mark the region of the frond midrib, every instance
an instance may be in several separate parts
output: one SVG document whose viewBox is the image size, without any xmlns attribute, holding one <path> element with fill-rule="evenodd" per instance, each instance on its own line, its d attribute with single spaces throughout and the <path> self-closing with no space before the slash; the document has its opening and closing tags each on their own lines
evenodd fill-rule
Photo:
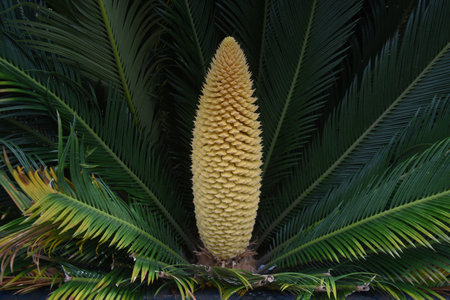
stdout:
<svg viewBox="0 0 450 300">
<path fill-rule="evenodd" d="M 264 164 L 262 172 L 262 181 L 266 173 L 267 167 L 269 166 L 272 154 L 276 144 L 279 135 L 294 91 L 301 68 L 303 64 L 304 57 L 309 40 L 317 3 L 317 0 L 315 0 L 311 8 L 311 11 L 306 30 L 304 39 L 295 71 L 294 75 L 291 82 L 289 90 L 287 94 L 284 106 L 280 117 L 277 123 L 277 126 L 273 138 L 272 138 L 268 152 L 264 160 Z"/>
<path fill-rule="evenodd" d="M 320 184 L 355 150 L 362 142 L 404 98 L 415 86 L 444 54 L 450 49 L 450 43 L 447 43 L 443 48 L 415 79 L 411 83 L 379 117 L 357 138 L 353 144 L 349 146 L 345 152 L 324 172 L 295 199 L 271 224 L 261 237 L 257 248 L 285 217 L 304 199 Z"/>
<path fill-rule="evenodd" d="M 134 172 L 128 167 L 98 135 L 81 117 L 81 116 L 54 93 L 30 76 L 25 72 L 9 62 L 2 57 L 0 57 L 0 61 L 9 66 L 27 78 L 35 84 L 40 87 L 56 100 L 66 109 L 72 113 L 76 118 L 76 119 L 103 148 L 118 164 L 138 185 L 154 202 L 173 226 L 183 239 L 188 247 L 192 250 L 194 248 L 192 242 L 186 233 L 185 233 L 156 196 Z"/>
<path fill-rule="evenodd" d="M 258 69 L 257 82 L 259 82 L 261 77 L 262 71 L 264 49 L 264 45 L 265 37 L 267 29 L 267 23 L 268 17 L 269 5 L 271 0 L 265 0 L 264 3 L 264 11 L 262 28 L 261 41 L 259 56 L 258 65 Z"/>
<path fill-rule="evenodd" d="M 331 238 L 356 227 L 359 227 L 367 223 L 375 220 L 395 213 L 414 206 L 431 201 L 444 196 L 450 195 L 450 189 L 442 192 L 404 204 L 379 213 L 368 217 L 364 219 L 346 226 L 337 230 L 321 236 L 298 247 L 282 255 L 271 261 L 268 265 L 273 265 L 277 262 L 295 253 L 300 251 L 305 248 L 318 243 L 324 240 Z"/>
<path fill-rule="evenodd" d="M 193 18 L 190 5 L 189 4 L 188 0 L 184 0 L 188 15 L 190 24 L 191 25 L 195 40 L 196 46 L 200 60 L 202 71 L 204 76 L 206 73 L 205 59 L 200 42 Z"/>
<path fill-rule="evenodd" d="M 139 124 L 137 119 L 136 114 L 130 92 L 122 64 L 115 39 L 110 25 L 109 18 L 106 11 L 103 0 L 98 0 L 98 4 L 102 15 L 103 23 L 104 23 L 113 53 L 117 68 L 117 70 L 119 73 L 124 93 L 128 103 L 129 108 L 134 120 L 135 124 Z"/>
<path fill-rule="evenodd" d="M 164 262 L 155 260 L 155 259 L 143 256 L 137 255 L 133 257 L 137 260 L 140 260 L 147 261 L 160 265 L 162 267 L 167 268 L 173 266 Z"/>
<path fill-rule="evenodd" d="M 49 139 L 49 138 L 38 131 L 33 129 L 30 127 L 13 119 L 9 118 L 5 118 L 4 120 L 14 126 L 18 127 L 24 131 L 29 133 L 39 140 L 43 143 L 47 145 L 52 147 L 56 147 L 56 143 Z"/>
<path fill-rule="evenodd" d="M 172 249 L 156 238 L 134 224 L 119 218 L 104 211 L 92 206 L 80 201 L 77 199 L 70 196 L 66 194 L 60 193 L 55 193 L 55 194 L 65 198 L 70 201 L 74 202 L 78 205 L 84 207 L 89 210 L 93 211 L 98 214 L 110 219 L 118 223 L 120 223 L 129 228 L 130 228 L 136 232 L 138 232 L 143 236 L 147 237 L 150 240 L 157 244 L 162 248 L 167 250 L 169 252 L 175 257 L 181 261 L 187 263 L 187 261 Z M 45 198 L 42 200 L 45 201 Z"/>
</svg>

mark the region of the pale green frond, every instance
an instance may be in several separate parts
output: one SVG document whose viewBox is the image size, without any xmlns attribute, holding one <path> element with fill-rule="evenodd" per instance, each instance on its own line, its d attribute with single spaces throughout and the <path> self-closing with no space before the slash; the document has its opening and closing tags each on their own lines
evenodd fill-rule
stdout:
<svg viewBox="0 0 450 300">
<path fill-rule="evenodd" d="M 108 243 L 120 249 L 126 249 L 130 254 L 135 253 L 147 257 L 155 257 L 159 260 L 174 263 L 186 262 L 177 241 L 173 238 L 173 234 L 158 217 L 138 204 L 134 207 L 126 206 L 101 180 L 90 175 L 81 166 L 86 165 L 83 156 L 84 150 L 75 142 L 70 144 L 70 165 L 71 185 L 66 182 L 63 171 L 64 157 L 60 159 L 60 164 L 56 172 L 56 186 L 43 189 L 42 180 L 37 173 L 29 173 L 28 178 L 24 173 L 20 177 L 16 176 L 22 188 L 34 200 L 34 204 L 29 208 L 30 218 L 37 218 L 36 223 L 50 222 L 56 224 L 61 232 L 74 230 L 73 235 L 85 239 L 99 238 L 99 243 Z M 37 188 L 42 189 L 38 194 L 32 190 Z"/>
<path fill-rule="evenodd" d="M 78 270 L 71 271 L 68 267 L 65 282 L 50 294 L 48 299 L 98 299 L 98 300 L 118 298 L 119 299 L 141 299 L 145 292 L 141 289 L 132 288 L 125 274 L 115 271 L 107 273 Z"/>
<path fill-rule="evenodd" d="M 420 299 L 435 300 L 433 299 L 445 300 L 445 298 L 437 292 L 431 289 L 426 286 L 405 284 L 401 283 L 393 283 L 389 281 L 378 281 L 375 286 L 376 290 L 381 290 L 388 294 L 396 299 Z"/>
<path fill-rule="evenodd" d="M 119 249 L 125 249 L 131 254 L 135 253 L 143 256 L 173 263 L 186 262 L 179 244 L 172 231 L 161 219 L 146 208 L 139 204 L 128 206 L 119 198 L 99 179 L 88 173 L 88 169 L 82 168 L 86 165 L 84 149 L 80 147 L 76 138 L 72 135 L 67 146 L 69 152 L 60 150 L 59 164 L 55 174 L 52 170 L 36 171 L 30 170 L 27 174 L 20 169 L 14 170 L 13 174 L 21 189 L 32 199 L 33 203 L 25 213 L 33 221 L 36 217 L 35 223 L 44 225 L 49 222 L 58 228 L 60 237 L 65 232 L 69 232 L 73 237 L 77 236 L 83 240 L 98 238 L 99 244 L 106 243 Z M 69 155 L 70 183 L 65 180 L 64 167 L 66 160 L 65 155 Z M 5 175 L 1 185 L 7 186 L 10 181 Z"/>
</svg>

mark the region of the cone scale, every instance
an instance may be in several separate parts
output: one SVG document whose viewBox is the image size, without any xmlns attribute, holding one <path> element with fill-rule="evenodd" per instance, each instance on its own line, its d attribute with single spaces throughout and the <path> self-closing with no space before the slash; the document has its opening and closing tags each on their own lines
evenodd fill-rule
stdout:
<svg viewBox="0 0 450 300">
<path fill-rule="evenodd" d="M 261 132 L 255 103 L 256 99 L 253 95 L 251 75 L 243 52 L 236 41 L 231 37 L 226 37 L 220 45 L 213 59 L 204 84 L 197 111 L 192 144 L 192 165 L 194 200 L 196 220 L 201 240 L 208 251 L 220 260 L 231 259 L 245 252 L 249 244 L 255 221 L 260 194 L 262 157 Z"/>
</svg>

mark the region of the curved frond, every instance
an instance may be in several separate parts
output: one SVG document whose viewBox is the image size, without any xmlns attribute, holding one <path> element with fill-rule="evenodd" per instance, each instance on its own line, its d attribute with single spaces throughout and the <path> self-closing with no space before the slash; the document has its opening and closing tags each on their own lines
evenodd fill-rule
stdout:
<svg viewBox="0 0 450 300">
<path fill-rule="evenodd" d="M 23 293 L 23 294 L 40 289 L 52 287 L 62 282 L 61 273 L 53 266 L 41 266 L 41 268 L 32 267 L 26 269 L 17 275 L 13 275 L 3 276 L 3 280 L 1 290 L 17 290 L 17 293 Z"/>
<path fill-rule="evenodd" d="M 335 212 L 326 217 L 309 231 L 299 233 L 297 237 L 282 249 L 276 249 L 272 259 L 268 265 L 289 266 L 317 261 L 338 261 L 342 258 L 350 259 L 363 257 L 371 252 L 380 252 L 387 253 L 393 256 L 398 256 L 407 245 L 419 245 L 431 247 L 429 240 L 450 242 L 448 234 L 450 228 L 446 225 L 450 216 L 447 209 L 450 199 L 450 188 L 448 184 L 450 159 L 448 152 L 450 144 L 450 137 L 436 144 L 423 153 L 401 164 L 394 169 L 385 173 L 378 178 L 374 178 L 370 185 L 363 187 L 356 193 L 350 191 L 347 199 L 341 210 Z M 347 198 L 344 192 L 343 198 Z"/>
<path fill-rule="evenodd" d="M 262 210 L 267 211 L 258 230 L 263 233 L 260 242 L 271 236 L 273 231 L 297 213 L 302 206 L 319 201 L 331 190 L 347 180 L 375 155 L 381 149 L 386 146 L 394 135 L 406 126 L 419 108 L 431 102 L 435 95 L 445 96 L 450 93 L 450 42 L 450 32 L 442 29 L 450 26 L 450 20 L 446 17 L 450 12 L 450 5 L 446 2 L 434 1 L 428 5 L 422 2 L 412 14 L 401 39 L 397 36 L 387 44 L 376 60 L 365 69 L 359 88 L 356 82 L 347 93 L 340 106 L 332 113 L 323 130 L 322 136 L 315 140 L 306 153 L 304 162 L 296 168 L 286 184 L 281 184 L 271 196 L 265 198 L 261 204 Z"/>
<path fill-rule="evenodd" d="M 12 154 L 11 160 L 11 164 L 15 166 L 17 164 L 14 160 L 21 157 L 20 152 L 24 152 L 24 154 L 34 158 L 36 161 L 40 161 L 47 164 L 55 161 L 57 144 L 54 140 L 56 136 L 56 131 L 54 127 L 54 121 L 46 116 L 41 116 L 37 119 L 31 115 L 24 113 L 24 117 L 15 116 L 11 118 L 2 118 L 3 114 L 3 108 L 0 104 L 0 148 L 5 148 L 7 155 Z M 14 116 L 18 111 L 14 105 L 9 105 L 4 107 L 13 108 L 12 113 Z M 0 168 L 4 167 L 3 161 L 0 158 Z M 25 166 L 25 163 L 19 163 L 19 165 Z M 3 97 L 0 91 L 0 99 Z"/>
<path fill-rule="evenodd" d="M 1 169 L 0 172 L 0 183 L 13 201 L 16 206 L 23 212 L 31 206 L 32 202 L 25 194 L 21 192 L 9 178 Z"/>
<path fill-rule="evenodd" d="M 32 219 L 36 219 L 35 224 L 43 224 L 49 222 L 56 225 L 60 233 L 74 229 L 73 236 L 79 236 L 83 239 L 92 239 L 98 237 L 100 243 L 108 242 L 120 249 L 125 248 L 131 253 L 136 253 L 148 257 L 156 257 L 162 261 L 175 262 L 185 262 L 180 249 L 172 234 L 156 216 L 138 206 L 134 207 L 128 207 L 103 183 L 99 179 L 91 178 L 78 165 L 84 165 L 85 161 L 71 160 L 71 185 L 67 183 L 64 177 L 63 170 L 59 168 L 58 175 L 30 170 L 27 174 L 20 170 L 14 172 L 14 177 L 21 187 L 33 201 L 33 205 L 26 212 Z M 79 149 L 72 149 L 77 153 Z M 56 184 L 51 183 L 56 179 Z"/>
<path fill-rule="evenodd" d="M 14 26 L 23 30 L 32 37 L 25 38 L 26 44 L 45 51 L 56 54 L 77 67 L 86 76 L 94 82 L 101 80 L 107 84 L 111 81 L 119 86 L 123 96 L 127 101 L 130 113 L 142 124 L 146 132 L 158 135 L 156 109 L 157 102 L 152 94 L 155 89 L 158 64 L 158 58 L 154 51 L 162 30 L 157 26 L 159 17 L 155 11 L 156 1 L 147 1 L 143 3 L 138 1 L 97 0 L 99 1 L 78 1 L 69 3 L 70 9 L 65 10 L 66 16 L 58 12 L 58 4 L 54 5 L 55 9 L 49 9 L 29 3 L 23 4 L 33 7 L 39 16 L 37 21 L 19 19 L 13 21 Z"/>
<path fill-rule="evenodd" d="M 67 273 L 64 284 L 52 292 L 48 298 L 49 299 L 83 299 L 87 298 L 94 299 L 107 299 L 117 297 L 119 294 L 121 299 L 140 299 L 145 292 L 141 289 L 130 288 L 130 284 L 126 275 L 116 271 L 112 271 L 108 273 L 98 272 L 88 272 L 84 270 L 80 271 Z"/>
<path fill-rule="evenodd" d="M 425 247 L 410 247 L 403 252 L 400 257 L 393 257 L 387 254 L 378 254 L 370 255 L 363 260 L 351 263 L 345 263 L 339 266 L 334 266 L 333 271 L 346 273 L 351 272 L 369 272 L 379 274 L 388 281 L 414 285 L 422 286 L 435 287 L 448 285 L 450 273 L 450 249 L 447 243 L 441 243 L 433 242 L 432 249 Z"/>
<path fill-rule="evenodd" d="M 450 96 L 445 98 L 435 100 L 422 110 L 419 110 L 402 133 L 398 134 L 392 138 L 392 141 L 360 170 L 353 175 L 348 181 L 344 182 L 333 190 L 329 195 L 320 201 L 307 207 L 292 218 L 276 231 L 275 238 L 271 241 L 272 249 L 283 247 L 288 244 L 303 230 L 307 230 L 322 220 L 326 216 L 334 211 L 338 211 L 342 205 L 347 199 L 341 195 L 350 195 L 353 193 L 359 193 L 360 189 L 371 184 L 372 180 L 387 170 L 423 151 L 432 145 L 448 137 L 450 118 Z M 265 245 L 269 242 L 261 244 Z"/>
</svg>

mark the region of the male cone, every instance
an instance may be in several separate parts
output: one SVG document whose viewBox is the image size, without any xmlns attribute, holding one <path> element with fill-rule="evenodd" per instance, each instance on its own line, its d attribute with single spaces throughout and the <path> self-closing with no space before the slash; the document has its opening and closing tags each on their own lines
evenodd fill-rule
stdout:
<svg viewBox="0 0 450 300">
<path fill-rule="evenodd" d="M 248 69 L 244 53 L 233 37 L 227 37 L 221 43 L 213 59 L 204 84 L 196 116 L 192 145 L 192 164 L 195 213 L 200 237 L 207 250 L 220 260 L 231 259 L 245 252 L 249 244 L 255 221 L 259 200 L 261 181 L 262 149 L 260 124 L 258 120 L 257 107 L 253 95 L 251 75 Z"/>
</svg>

